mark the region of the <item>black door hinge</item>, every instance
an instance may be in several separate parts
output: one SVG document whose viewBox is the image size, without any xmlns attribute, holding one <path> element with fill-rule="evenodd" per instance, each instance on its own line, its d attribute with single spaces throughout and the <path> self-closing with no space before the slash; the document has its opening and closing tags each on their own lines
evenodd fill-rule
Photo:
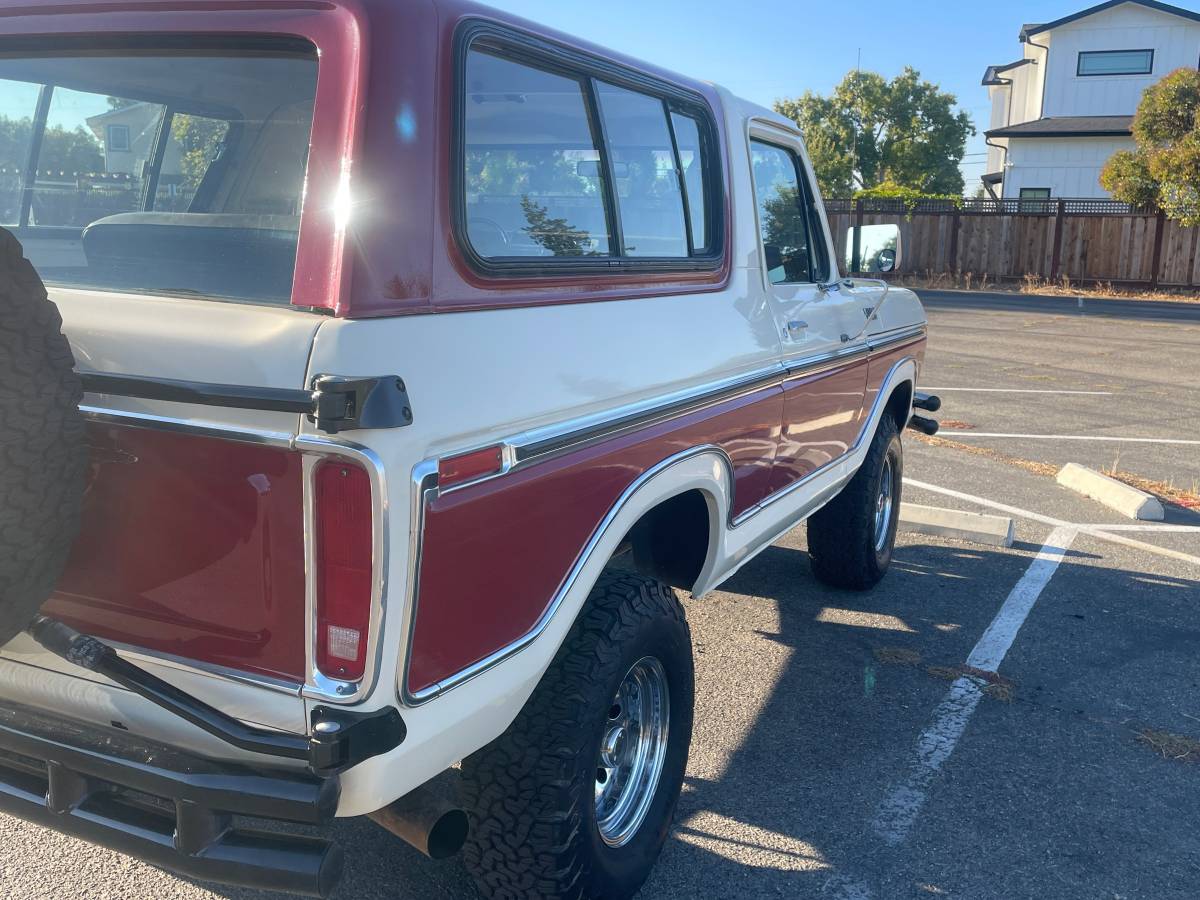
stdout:
<svg viewBox="0 0 1200 900">
<path fill-rule="evenodd" d="M 397 376 L 355 377 L 320 375 L 313 380 L 313 410 L 308 417 L 321 430 L 331 434 L 353 429 L 371 429 L 404 427 L 412 423 L 414 417 L 403 380 Z"/>
</svg>

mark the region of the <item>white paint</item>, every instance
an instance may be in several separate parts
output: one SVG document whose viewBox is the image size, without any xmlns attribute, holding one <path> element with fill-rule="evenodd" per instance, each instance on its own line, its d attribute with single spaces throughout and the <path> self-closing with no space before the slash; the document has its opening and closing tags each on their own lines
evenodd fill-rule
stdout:
<svg viewBox="0 0 1200 900">
<path fill-rule="evenodd" d="M 1162 521 L 1165 515 L 1162 504 L 1157 497 L 1094 470 L 1075 463 L 1069 463 L 1061 468 L 1056 478 L 1057 483 L 1091 498 L 1132 519 Z"/>
<path fill-rule="evenodd" d="M 905 531 L 969 541 L 992 546 L 1011 547 L 1014 539 L 1014 523 L 1012 518 L 950 509 L 945 509 L 904 502 L 900 507 L 899 527 Z"/>
<path fill-rule="evenodd" d="M 1149 533 L 1153 532 L 1166 533 L 1189 533 L 1200 532 L 1200 526 L 1158 524 L 1136 525 L 1098 523 L 1081 526 L 1085 528 L 1115 532 L 1128 532 Z"/>
<path fill-rule="evenodd" d="M 1200 22 L 1128 2 L 1032 36 L 1031 42 L 1021 44 L 1023 58 L 1037 61 L 1000 73 L 1012 83 L 987 87 L 992 107 L 988 130 L 1052 117 L 1133 115 L 1145 89 L 1179 67 L 1194 69 L 1200 54 Z M 994 143 L 1008 147 L 1008 152 L 988 146 L 988 172 L 1004 172 L 1003 197 L 1017 198 L 1022 187 L 1050 188 L 1053 197 L 1108 197 L 1099 183 L 1099 171 L 1114 151 L 1134 146 L 1130 137 L 1072 138 L 995 138 Z M 1077 76 L 1080 51 L 1154 49 L 1153 70 L 1149 75 Z"/>
<path fill-rule="evenodd" d="M 873 831 L 888 845 L 895 846 L 904 841 L 927 799 L 929 789 L 942 767 L 952 754 L 982 696 L 982 681 L 970 676 L 962 676 L 955 681 L 934 713 L 932 722 L 919 737 L 907 779 L 888 793 L 880 804 L 872 824 Z M 967 666 L 990 672 L 997 671 L 1021 627 L 1074 540 L 1077 531 L 1069 526 L 1055 527 L 1023 576 L 1014 587 L 967 659 Z"/>
<path fill-rule="evenodd" d="M 1019 198 L 1021 188 L 1050 188 L 1052 198 L 1109 198 L 1109 193 L 1100 185 L 1100 171 L 1111 156 L 1120 150 L 1133 150 L 1135 145 L 1131 137 L 1020 138 L 1007 138 L 1009 148 L 1004 197 Z"/>
<path fill-rule="evenodd" d="M 1181 561 L 1200 567 L 1200 557 L 1136 540 L 1114 532 L 1121 530 L 1121 526 L 1101 527 L 1069 523 L 1063 520 L 970 494 L 912 479 L 905 478 L 905 484 L 932 492 L 981 505 L 1054 526 L 1070 526 L 1087 535 Z"/>
<path fill-rule="evenodd" d="M 1074 441 L 1136 443 L 1200 446 L 1200 440 L 1167 438 L 1151 438 L 1087 435 L 1063 435 L 1016 433 L 996 433 L 947 429 L 939 430 L 939 434 L 952 434 L 958 437 L 995 438 Z"/>
<path fill-rule="evenodd" d="M 1034 389 L 983 388 L 958 387 L 922 387 L 923 393 L 967 392 L 1016 394 L 1053 394 L 1099 396 L 1112 396 L 1114 392 L 1098 391 Z"/>
</svg>

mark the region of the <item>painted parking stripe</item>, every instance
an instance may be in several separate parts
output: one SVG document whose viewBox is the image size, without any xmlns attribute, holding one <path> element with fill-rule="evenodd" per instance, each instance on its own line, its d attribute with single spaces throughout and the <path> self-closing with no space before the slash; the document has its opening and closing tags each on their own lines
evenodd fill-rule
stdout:
<svg viewBox="0 0 1200 900">
<path fill-rule="evenodd" d="M 1127 437 L 1113 436 L 1060 435 L 1017 433 L 994 433 L 962 430 L 940 429 L 938 435 L 952 434 L 957 438 L 996 438 L 1075 441 L 1134 443 L 1200 446 L 1200 440 L 1188 439 Z"/>
<path fill-rule="evenodd" d="M 971 676 L 962 676 L 956 680 L 935 712 L 931 723 L 918 739 L 908 777 L 885 796 L 872 823 L 873 830 L 887 845 L 896 846 L 906 839 L 927 798 L 929 789 L 944 764 L 952 754 L 982 696 L 981 681 Z M 1053 530 L 1025 573 L 1015 586 L 967 659 L 967 666 L 994 673 L 1003 660 L 1019 630 L 1076 537 L 1077 532 L 1072 526 L 1060 526 Z"/>
<path fill-rule="evenodd" d="M 1200 566 L 1200 557 L 1127 537 L 1115 527 L 1076 524 L 975 495 L 938 486 L 914 479 L 905 478 L 904 483 L 920 489 L 966 501 L 1053 526 L 1069 526 L 1089 536 Z M 1156 530 L 1161 530 L 1172 526 L 1150 526 Z"/>
<path fill-rule="evenodd" d="M 979 388 L 965 387 L 931 387 L 921 386 L 922 393 L 969 392 L 1015 394 L 1053 394 L 1095 396 L 1113 396 L 1113 392 L 1099 391 L 1040 389 Z"/>
</svg>

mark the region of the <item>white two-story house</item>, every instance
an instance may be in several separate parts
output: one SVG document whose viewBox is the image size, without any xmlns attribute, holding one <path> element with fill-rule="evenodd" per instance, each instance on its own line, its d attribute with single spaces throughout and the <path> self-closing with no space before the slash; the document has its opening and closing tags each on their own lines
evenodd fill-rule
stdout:
<svg viewBox="0 0 1200 900">
<path fill-rule="evenodd" d="M 1023 25 L 1019 35 L 1024 55 L 1013 63 L 988 66 L 983 79 L 993 105 L 987 133 L 988 163 L 983 185 L 996 198 L 1103 198 L 1109 196 L 1099 183 L 1100 170 L 1115 151 L 1134 147 L 1130 126 L 1144 89 L 1182 66 L 1195 69 L 1200 63 L 1200 13 L 1153 0 L 1112 0 L 1051 22 Z"/>
</svg>

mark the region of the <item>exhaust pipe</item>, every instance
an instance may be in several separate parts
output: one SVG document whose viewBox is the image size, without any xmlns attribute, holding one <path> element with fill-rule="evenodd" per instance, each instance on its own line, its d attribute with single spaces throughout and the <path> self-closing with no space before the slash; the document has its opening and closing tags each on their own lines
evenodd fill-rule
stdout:
<svg viewBox="0 0 1200 900">
<path fill-rule="evenodd" d="M 917 415 L 913 415 L 908 423 L 907 427 L 921 432 L 929 436 L 935 436 L 939 429 L 939 423 L 935 420 L 925 417 Z"/>
<path fill-rule="evenodd" d="M 382 809 L 369 814 L 369 818 L 405 841 L 431 859 L 439 860 L 453 856 L 463 847 L 469 830 L 468 815 L 459 805 L 453 777 L 458 773 L 447 770 Z"/>
</svg>

